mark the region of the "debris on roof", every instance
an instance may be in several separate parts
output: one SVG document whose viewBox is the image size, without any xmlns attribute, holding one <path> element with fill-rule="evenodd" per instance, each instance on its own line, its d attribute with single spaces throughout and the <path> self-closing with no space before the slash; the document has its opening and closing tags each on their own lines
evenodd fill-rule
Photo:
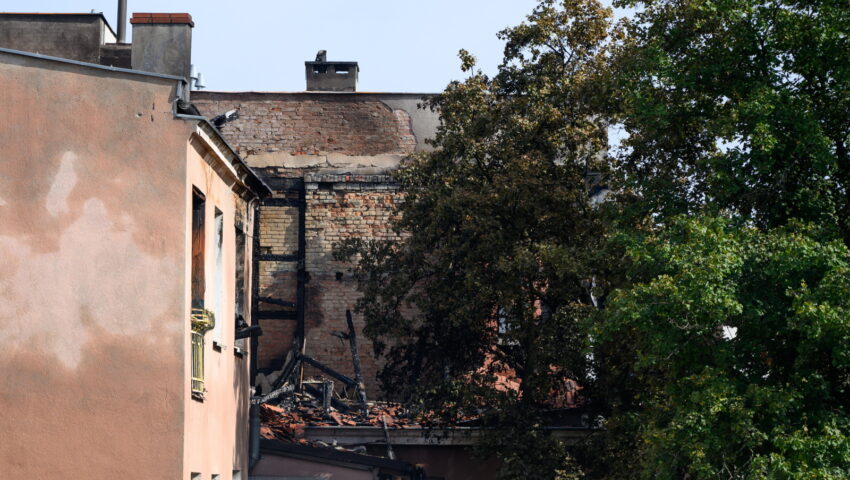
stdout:
<svg viewBox="0 0 850 480">
<path fill-rule="evenodd" d="M 289 443 L 333 448 L 341 451 L 358 452 L 338 446 L 311 440 L 304 430 L 309 427 L 371 427 L 383 432 L 386 439 L 388 457 L 393 455 L 390 441 L 393 429 L 426 429 L 442 422 L 421 412 L 414 412 L 399 403 L 368 401 L 359 368 L 356 339 L 350 312 L 346 312 L 348 331 L 342 333 L 351 344 L 352 359 L 355 375 L 353 379 L 325 365 L 297 350 L 290 352 L 280 369 L 272 374 L 258 376 L 258 385 L 262 394 L 254 397 L 253 403 L 260 405 L 261 435 L 265 439 Z M 579 387 L 573 380 L 567 380 L 561 387 L 552 392 L 551 417 L 554 426 L 581 426 L 580 413 L 581 400 L 578 396 Z M 305 364 L 314 367 L 328 377 L 320 376 L 310 379 L 303 379 L 299 372 L 299 367 Z M 509 371 L 503 376 L 498 378 L 499 385 L 505 389 L 518 390 L 518 384 Z M 473 426 L 479 422 L 476 414 L 453 421 L 450 427 Z M 342 387 L 335 391 L 334 382 Z"/>
<path fill-rule="evenodd" d="M 388 429 L 407 428 L 416 428 L 421 427 L 420 423 L 414 418 L 401 406 L 397 404 L 378 402 L 369 402 L 369 415 L 363 418 L 355 407 L 349 412 L 344 412 L 333 409 L 326 413 L 320 406 L 315 406 L 316 402 L 306 400 L 291 406 L 281 406 L 262 403 L 260 411 L 262 424 L 261 429 L 261 437 L 268 439 L 274 439 L 294 443 L 309 443 L 304 436 L 304 427 L 309 426 L 366 426 L 378 428 L 383 428 L 384 421 Z"/>
</svg>

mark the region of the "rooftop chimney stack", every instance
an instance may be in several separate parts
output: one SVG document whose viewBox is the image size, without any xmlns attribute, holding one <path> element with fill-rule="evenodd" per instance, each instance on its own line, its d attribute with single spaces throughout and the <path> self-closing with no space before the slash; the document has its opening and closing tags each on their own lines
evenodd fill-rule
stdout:
<svg viewBox="0 0 850 480">
<path fill-rule="evenodd" d="M 325 50 L 320 50 L 317 54 L 315 61 L 309 61 L 305 62 L 306 77 L 307 85 L 307 91 L 352 92 L 356 91 L 359 69 L 358 62 L 327 61 L 327 54 Z"/>
<path fill-rule="evenodd" d="M 134 13 L 130 22 L 133 26 L 132 59 L 132 68 L 137 70 L 183 77 L 188 80 L 190 76 L 192 28 L 195 26 L 189 13 Z"/>
<path fill-rule="evenodd" d="M 127 11 L 127 0 L 118 0 L 117 19 L 117 43 L 126 43 L 126 33 Z"/>
</svg>

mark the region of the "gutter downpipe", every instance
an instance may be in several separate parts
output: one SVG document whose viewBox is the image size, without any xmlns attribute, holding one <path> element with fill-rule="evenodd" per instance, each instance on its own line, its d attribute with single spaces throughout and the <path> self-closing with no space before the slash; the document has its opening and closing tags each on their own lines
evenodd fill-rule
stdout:
<svg viewBox="0 0 850 480">
<path fill-rule="evenodd" d="M 250 417 L 249 440 L 249 475 L 260 459 L 260 420 L 259 411 L 260 405 L 256 403 L 252 399 L 249 413 Z M 252 218 L 253 234 L 258 235 L 258 207 L 260 202 L 259 198 L 255 197 L 250 200 L 247 207 L 248 211 Z M 250 382 L 253 384 L 255 376 L 257 356 L 256 347 L 257 347 L 256 336 L 252 336 L 250 356 L 251 365 Z M 252 306 L 251 316 L 253 317 L 257 302 L 253 294 L 258 291 L 253 284 L 251 288 L 252 296 L 251 302 Z M 252 250 L 252 283 L 257 277 L 254 270 L 257 266 L 253 259 L 257 253 Z M 252 239 L 252 247 L 256 247 L 258 243 L 257 239 Z M 251 391 L 253 392 L 256 387 L 252 384 Z M 251 325 L 255 324 L 252 320 Z"/>
<path fill-rule="evenodd" d="M 249 452 L 249 473 L 256 465 L 260 459 L 260 427 L 259 404 L 252 403 L 250 409 L 250 428 L 249 435 L 250 439 Z"/>
</svg>

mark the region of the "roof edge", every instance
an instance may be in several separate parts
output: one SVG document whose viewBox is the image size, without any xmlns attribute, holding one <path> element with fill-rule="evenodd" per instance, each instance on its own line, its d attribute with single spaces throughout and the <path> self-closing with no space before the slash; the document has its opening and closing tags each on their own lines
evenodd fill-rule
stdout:
<svg viewBox="0 0 850 480">
<path fill-rule="evenodd" d="M 358 465 L 364 467 L 375 467 L 413 475 L 417 469 L 411 464 L 404 461 L 338 450 L 331 447 L 318 447 L 306 445 L 284 443 L 278 440 L 260 439 L 260 450 L 274 454 L 312 460 L 320 463 L 341 464 L 352 466 Z"/>
<path fill-rule="evenodd" d="M 174 113 L 175 118 L 190 121 L 196 121 L 205 126 L 207 130 L 211 131 L 223 145 L 227 147 L 228 151 L 235 161 L 244 169 L 247 174 L 245 184 L 258 198 L 263 199 L 269 196 L 273 193 L 272 189 L 262 180 L 227 141 L 218 129 L 211 123 L 207 117 L 203 116 Z"/>
<path fill-rule="evenodd" d="M 10 49 L 0 47 L 0 53 L 4 53 L 38 59 L 84 67 L 113 72 L 172 80 L 188 83 L 185 77 L 143 71 L 103 65 L 41 54 Z"/>
<path fill-rule="evenodd" d="M 202 90 L 200 91 L 193 91 L 193 95 L 199 95 L 202 97 L 206 94 L 233 95 L 248 95 L 252 94 L 259 95 L 365 95 L 384 96 L 388 95 L 405 96 L 420 96 L 424 97 L 441 95 L 441 92 L 432 93 L 424 92 L 376 92 L 364 91 L 346 92 L 324 91 L 226 91 Z"/>
</svg>

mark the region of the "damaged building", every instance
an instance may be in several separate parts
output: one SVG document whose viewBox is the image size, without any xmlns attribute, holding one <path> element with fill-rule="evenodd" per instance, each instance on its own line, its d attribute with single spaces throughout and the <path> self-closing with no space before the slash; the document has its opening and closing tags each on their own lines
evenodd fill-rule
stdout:
<svg viewBox="0 0 850 480">
<path fill-rule="evenodd" d="M 0 254 L 6 260 L 0 270 L 0 367 L 9 385 L 0 399 L 4 414 L 0 422 L 0 458 L 12 478 L 176 478 L 198 480 L 273 479 L 313 478 L 448 479 L 495 477 L 495 462 L 471 458 L 468 448 L 479 436 L 473 421 L 432 434 L 401 406 L 384 402 L 376 376 L 380 367 L 353 307 L 359 295 L 348 264 L 333 259 L 333 246 L 348 238 L 397 240 L 390 223 L 396 204 L 404 197 L 392 174 L 407 155 L 428 150 L 439 121 L 437 112 L 419 107 L 428 94 L 358 92 L 359 63 L 329 60 L 324 50 L 304 64 L 305 92 L 228 92 L 195 90 L 191 58 L 193 18 L 185 13 L 133 13 L 133 43 L 126 42 L 126 3 L 120 2 L 116 32 L 101 14 L 0 14 L 0 106 L 6 114 L 0 124 Z M 577 414 L 570 412 L 555 433 L 568 442 L 583 435 Z"/>
<path fill-rule="evenodd" d="M 333 246 L 348 238 L 396 239 L 389 221 L 400 192 L 391 174 L 405 156 L 428 148 L 424 140 L 433 136 L 438 120 L 437 113 L 418 107 L 426 95 L 409 93 L 366 93 L 357 91 L 358 63 L 328 61 L 322 51 L 315 61 L 305 62 L 306 92 L 227 92 L 203 91 L 194 93 L 193 102 L 204 115 L 213 118 L 231 111 L 234 118 L 221 126 L 222 134 L 275 192 L 260 205 L 257 258 L 258 298 L 257 318 L 263 329 L 257 367 L 262 376 L 279 370 L 294 345 L 315 361 L 353 377 L 348 342 L 336 333 L 347 331 L 345 313 L 359 297 L 348 264 L 333 260 Z M 360 334 L 359 350 L 367 390 L 377 391 L 377 365 L 369 342 Z M 354 315 L 355 329 L 361 330 L 360 318 Z M 307 374 L 317 373 L 315 367 L 308 367 Z"/>
</svg>

